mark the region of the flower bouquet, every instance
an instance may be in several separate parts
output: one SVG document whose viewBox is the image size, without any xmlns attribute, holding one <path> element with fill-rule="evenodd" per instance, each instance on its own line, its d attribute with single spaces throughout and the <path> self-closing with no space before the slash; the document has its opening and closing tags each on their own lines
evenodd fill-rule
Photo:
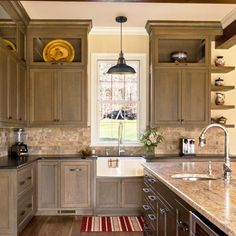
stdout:
<svg viewBox="0 0 236 236">
<path fill-rule="evenodd" d="M 141 135 L 140 140 L 140 142 L 143 143 L 146 149 L 147 153 L 154 153 L 155 147 L 164 140 L 164 138 L 162 134 L 155 129 L 157 128 L 149 128 Z"/>
</svg>

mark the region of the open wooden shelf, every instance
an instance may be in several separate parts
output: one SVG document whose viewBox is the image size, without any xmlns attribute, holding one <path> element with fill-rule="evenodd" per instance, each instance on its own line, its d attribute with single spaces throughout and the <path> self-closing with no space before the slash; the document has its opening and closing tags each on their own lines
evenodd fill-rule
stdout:
<svg viewBox="0 0 236 236">
<path fill-rule="evenodd" d="M 211 91 L 227 91 L 235 89 L 235 86 L 218 86 L 212 85 L 211 87 Z"/>
<path fill-rule="evenodd" d="M 227 73 L 232 71 L 236 69 L 235 68 L 234 66 L 218 66 L 218 67 L 213 65 L 211 68 L 211 73 Z"/>
<path fill-rule="evenodd" d="M 235 125 L 233 124 L 228 124 L 224 125 L 226 128 L 235 128 Z"/>
<path fill-rule="evenodd" d="M 236 107 L 233 105 L 216 105 L 212 104 L 211 107 L 212 110 L 222 110 L 233 109 Z"/>
</svg>

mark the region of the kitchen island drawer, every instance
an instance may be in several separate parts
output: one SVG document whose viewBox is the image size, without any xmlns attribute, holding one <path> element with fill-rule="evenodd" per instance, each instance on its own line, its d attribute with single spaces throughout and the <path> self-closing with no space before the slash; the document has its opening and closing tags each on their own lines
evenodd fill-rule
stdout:
<svg viewBox="0 0 236 236">
<path fill-rule="evenodd" d="M 34 195 L 32 190 L 31 190 L 27 192 L 26 193 L 26 194 L 21 197 L 18 201 L 17 219 L 18 225 L 19 226 L 27 219 L 33 215 L 33 211 L 34 207 L 33 205 L 34 201 L 33 202 Z"/>
<path fill-rule="evenodd" d="M 25 168 L 19 170 L 17 174 L 18 178 L 17 179 L 17 191 L 18 195 L 22 194 L 23 192 L 32 187 L 33 187 L 34 175 L 34 166 L 32 165 L 28 165 L 30 166 L 24 167 Z"/>
</svg>

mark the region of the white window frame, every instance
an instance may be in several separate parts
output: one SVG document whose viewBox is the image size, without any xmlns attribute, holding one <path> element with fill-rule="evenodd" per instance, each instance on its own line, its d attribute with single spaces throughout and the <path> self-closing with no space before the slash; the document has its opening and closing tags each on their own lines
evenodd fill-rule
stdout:
<svg viewBox="0 0 236 236">
<path fill-rule="evenodd" d="M 98 60 L 117 60 L 118 54 L 111 54 L 95 53 L 91 53 L 91 89 L 90 93 L 91 103 L 91 108 L 90 112 L 91 116 L 91 146 L 116 146 L 118 142 L 102 142 L 98 140 L 98 88 Z M 125 53 L 125 58 L 128 64 L 128 60 L 138 60 L 140 64 L 139 93 L 139 116 L 140 118 L 138 124 L 138 128 L 139 132 L 143 131 L 146 127 L 147 111 L 146 97 L 147 93 L 146 64 L 146 54 L 131 54 Z M 137 142 L 127 143 L 123 143 L 123 146 L 142 146 L 137 139 Z"/>
</svg>

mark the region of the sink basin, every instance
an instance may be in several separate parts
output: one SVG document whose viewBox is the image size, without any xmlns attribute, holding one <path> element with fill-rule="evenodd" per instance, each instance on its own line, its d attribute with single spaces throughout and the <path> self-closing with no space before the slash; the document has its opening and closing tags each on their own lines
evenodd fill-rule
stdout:
<svg viewBox="0 0 236 236">
<path fill-rule="evenodd" d="M 136 156 L 130 157 L 117 157 L 111 156 L 113 157 L 98 157 L 96 163 L 96 173 L 97 177 L 128 177 L 143 176 L 143 168 L 142 163 L 145 163 L 146 161 L 144 158 Z"/>
<path fill-rule="evenodd" d="M 171 176 L 172 178 L 185 180 L 189 181 L 206 180 L 216 180 L 222 178 L 219 176 L 205 174 L 189 173 L 182 173 L 180 174 L 176 174 Z"/>
</svg>

